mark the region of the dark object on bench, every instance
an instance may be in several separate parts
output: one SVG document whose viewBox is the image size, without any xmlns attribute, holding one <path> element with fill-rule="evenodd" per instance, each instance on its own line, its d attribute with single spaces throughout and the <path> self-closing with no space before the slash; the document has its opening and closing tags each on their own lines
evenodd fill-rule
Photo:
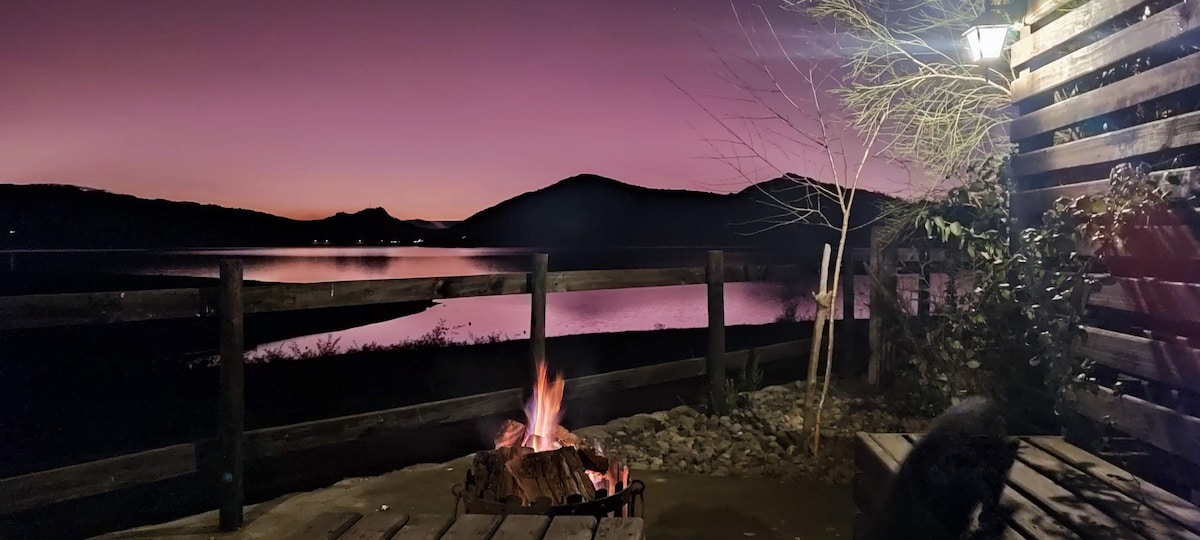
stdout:
<svg viewBox="0 0 1200 540">
<path fill-rule="evenodd" d="M 1016 457 L 1018 441 L 1007 438 L 1002 419 L 994 403 L 982 397 L 972 397 L 949 409 L 934 421 L 929 431 L 906 456 L 879 509 L 877 518 L 865 533 L 865 540 L 960 540 L 970 528 L 975 510 L 979 509 L 979 528 L 968 537 L 975 540 L 1001 539 L 1009 511 L 999 503 L 1005 480 Z"/>
<path fill-rule="evenodd" d="M 1000 501 L 1014 509 L 1001 536 L 1006 540 L 1079 538 L 1088 539 L 1200 539 L 1200 508 L 1056 436 L 1021 437 L 1016 460 L 1011 469 Z M 855 504 L 860 513 L 856 518 L 855 539 L 864 538 L 866 520 L 877 514 L 883 502 L 884 489 L 921 436 L 914 434 L 879 434 L 859 433 L 855 442 L 856 475 L 854 489 Z"/>
</svg>

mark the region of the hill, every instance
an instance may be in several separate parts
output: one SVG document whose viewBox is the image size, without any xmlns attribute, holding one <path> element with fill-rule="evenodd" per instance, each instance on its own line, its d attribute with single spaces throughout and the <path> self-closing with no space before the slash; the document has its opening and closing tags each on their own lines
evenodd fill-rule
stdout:
<svg viewBox="0 0 1200 540">
<path fill-rule="evenodd" d="M 605 247 L 647 246 L 734 246 L 767 248 L 796 246 L 801 249 L 836 239 L 835 231 L 815 224 L 775 227 L 788 214 L 780 206 L 781 201 L 802 208 L 818 204 L 830 222 L 841 223 L 840 209 L 828 199 L 820 196 L 800 177 L 785 177 L 754 185 L 734 194 L 645 188 L 594 175 L 578 175 L 542 189 L 515 197 L 478 213 L 449 230 L 457 236 L 447 240 L 457 244 L 475 246 L 582 246 Z M 856 226 L 878 217 L 880 203 L 891 198 L 884 195 L 860 190 L 851 217 Z M 851 241 L 857 245 L 867 245 L 866 233 L 856 233 Z"/>
<path fill-rule="evenodd" d="M 423 227 L 394 218 L 381 208 L 369 209 L 351 214 L 341 213 L 320 220 L 297 220 L 249 210 L 228 208 L 215 205 L 141 198 L 81 187 L 57 185 L 0 185 L 0 247 L 21 248 L 141 248 L 287 246 L 310 245 L 316 240 L 333 244 L 377 243 L 381 240 L 409 245 L 425 231 Z"/>
<path fill-rule="evenodd" d="M 785 177 L 761 183 L 731 194 L 645 188 L 586 173 L 566 179 L 545 188 L 511 198 L 457 223 L 398 219 L 378 207 L 316 220 L 297 220 L 249 210 L 227 208 L 214 205 L 141 198 L 80 187 L 56 185 L 0 185 L 0 248 L 78 249 L 289 246 L 320 245 L 410 245 L 468 247 L 742 247 L 807 250 L 836 240 L 836 231 L 816 224 L 774 227 L 785 215 L 780 202 L 808 208 L 817 203 L 830 222 L 840 223 L 840 209 L 796 177 Z M 852 218 L 856 226 L 878 217 L 880 203 L 890 197 L 860 190 Z M 868 243 L 865 230 L 852 235 L 851 244 L 864 246 Z"/>
</svg>

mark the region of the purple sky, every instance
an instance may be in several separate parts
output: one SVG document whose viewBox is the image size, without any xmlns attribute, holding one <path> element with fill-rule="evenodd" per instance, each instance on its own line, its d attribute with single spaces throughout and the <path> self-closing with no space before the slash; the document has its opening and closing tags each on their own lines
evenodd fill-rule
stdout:
<svg viewBox="0 0 1200 540">
<path fill-rule="evenodd" d="M 458 219 L 510 197 L 586 171 L 645 186 L 734 192 L 748 185 L 721 154 L 746 152 L 712 147 L 705 138 L 726 138 L 721 126 L 669 82 L 668 77 L 696 96 L 735 97 L 738 91 L 721 76 L 721 56 L 734 62 L 751 54 L 727 0 L 364 0 L 316 1 L 8 0 L 0 3 L 0 182 L 78 184 L 142 196 L 215 203 L 308 218 L 380 205 L 400 218 Z M 763 3 L 796 59 L 818 57 L 797 15 L 781 12 L 769 2 Z M 898 169 L 875 162 L 862 182 L 869 188 L 890 191 L 909 179 Z M 779 156 L 772 159 L 778 167 L 830 180 L 817 155 Z M 744 21 L 762 42 L 762 16 L 739 0 Z M 741 169 L 754 181 L 774 177 L 774 171 L 743 162 Z M 705 99 L 718 113 L 754 113 L 754 109 L 727 110 L 728 100 Z M 793 77 L 788 84 L 804 97 L 809 90 Z M 796 116 L 798 124 L 816 129 L 814 122 Z"/>
</svg>

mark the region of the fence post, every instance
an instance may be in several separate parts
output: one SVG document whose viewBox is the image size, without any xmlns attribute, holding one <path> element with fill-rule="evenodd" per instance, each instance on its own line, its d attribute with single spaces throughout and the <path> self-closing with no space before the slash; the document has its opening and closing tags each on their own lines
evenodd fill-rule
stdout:
<svg viewBox="0 0 1200 540">
<path fill-rule="evenodd" d="M 872 229 L 870 241 L 870 271 L 872 275 L 872 286 L 870 300 L 869 338 L 870 356 L 868 367 L 868 383 L 877 386 L 886 385 L 889 375 L 892 349 L 887 329 L 887 317 L 890 311 L 886 306 L 896 301 L 897 277 L 896 259 L 897 251 L 894 246 L 887 245 L 884 241 L 880 228 Z"/>
<path fill-rule="evenodd" d="M 843 369 L 851 369 L 855 364 L 856 349 L 857 349 L 855 310 L 855 272 L 856 266 L 852 250 L 844 246 L 845 251 L 842 255 L 842 269 L 841 273 L 843 309 L 842 322 L 842 344 Z"/>
<path fill-rule="evenodd" d="M 709 380 L 709 388 L 713 409 L 718 414 L 726 414 L 726 403 L 725 392 L 726 388 L 725 357 L 726 349 L 723 294 L 724 266 L 723 252 L 718 250 L 710 250 L 707 254 L 706 274 L 708 321 L 708 344 L 706 360 L 706 369 Z"/>
<path fill-rule="evenodd" d="M 542 253 L 534 253 L 532 259 L 532 267 L 529 277 L 528 286 L 531 296 L 530 358 L 530 374 L 536 377 L 536 366 L 538 362 L 545 362 L 546 328 L 547 275 L 548 267 L 548 254 Z"/>
<path fill-rule="evenodd" d="M 220 263 L 219 333 L 220 375 L 219 428 L 218 438 L 220 453 L 218 464 L 219 478 L 219 522 L 221 531 L 234 531 L 240 529 L 243 523 L 244 485 L 243 481 L 244 461 L 244 389 L 243 267 L 240 260 L 225 260 Z"/>
<path fill-rule="evenodd" d="M 921 247 L 918 251 L 918 303 L 917 310 L 918 318 L 923 321 L 928 319 L 930 313 L 931 301 L 931 285 L 930 281 L 932 276 L 929 266 L 931 263 L 930 250 Z"/>
</svg>

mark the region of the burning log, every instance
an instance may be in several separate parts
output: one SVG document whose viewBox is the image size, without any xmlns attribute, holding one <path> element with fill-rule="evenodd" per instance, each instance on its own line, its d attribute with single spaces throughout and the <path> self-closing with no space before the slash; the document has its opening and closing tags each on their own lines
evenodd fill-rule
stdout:
<svg viewBox="0 0 1200 540">
<path fill-rule="evenodd" d="M 519 422 L 507 418 L 500 427 L 494 440 L 496 448 L 509 447 L 521 447 L 525 438 L 525 425 Z"/>
<path fill-rule="evenodd" d="M 610 460 L 606 457 L 601 455 L 599 451 L 593 448 L 583 447 L 577 447 L 579 455 L 585 469 L 603 474 L 610 471 Z"/>
<path fill-rule="evenodd" d="M 505 467 L 515 481 L 525 501 L 534 501 L 541 497 L 547 497 L 555 504 L 565 504 L 570 495 L 581 495 L 586 502 L 595 499 L 595 488 L 580 457 L 580 452 L 574 447 L 566 446 L 556 450 L 531 453 L 511 458 L 506 462 Z"/>
<path fill-rule="evenodd" d="M 529 436 L 526 425 L 515 420 L 507 419 L 501 425 L 494 440 L 496 447 L 523 446 L 535 442 L 532 440 L 526 440 Z M 563 446 L 580 446 L 581 439 L 559 424 L 555 429 L 554 441 Z"/>
<path fill-rule="evenodd" d="M 574 434 L 558 423 L 564 384 L 560 373 L 550 382 L 544 363 L 538 362 L 538 378 L 533 397 L 526 407 L 526 424 L 508 419 L 501 425 L 494 438 L 495 450 L 477 452 L 468 475 L 467 487 L 474 498 L 503 508 L 513 504 L 540 506 L 578 504 L 608 497 L 628 486 L 628 469 L 615 460 L 605 457 L 600 447 Z"/>
<path fill-rule="evenodd" d="M 472 471 L 478 490 L 477 496 L 482 497 L 484 492 L 491 492 L 495 500 L 502 501 L 511 496 L 521 497 L 520 489 L 512 475 L 505 469 L 505 464 L 510 460 L 533 452 L 532 448 L 522 447 L 505 447 L 489 451 L 477 452 L 472 463 Z"/>
</svg>

